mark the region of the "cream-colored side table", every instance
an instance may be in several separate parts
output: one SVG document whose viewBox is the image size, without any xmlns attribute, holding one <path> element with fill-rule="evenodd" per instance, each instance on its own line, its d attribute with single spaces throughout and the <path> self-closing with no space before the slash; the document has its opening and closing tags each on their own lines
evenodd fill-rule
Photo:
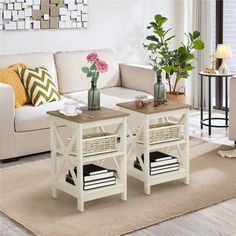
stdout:
<svg viewBox="0 0 236 236">
<path fill-rule="evenodd" d="M 189 111 L 190 105 L 176 102 L 172 101 L 168 101 L 167 105 L 162 105 L 158 107 L 154 107 L 152 102 L 144 108 L 137 108 L 134 102 L 130 102 L 117 104 L 122 111 L 128 112 L 133 116 L 138 118 L 143 121 L 137 128 L 137 132 L 135 138 L 133 138 L 131 146 L 128 152 L 128 174 L 133 177 L 138 179 L 144 182 L 144 192 L 149 195 L 151 186 L 169 181 L 180 179 L 184 179 L 184 183 L 189 184 L 189 142 L 188 125 Z M 175 171 L 151 176 L 150 173 L 150 164 L 149 153 L 152 151 L 159 150 L 160 148 L 171 147 L 171 146 L 176 147 L 178 151 L 180 158 L 181 163 L 179 171 Z M 181 124 L 183 127 L 183 136 L 181 139 L 177 140 L 153 144 L 150 144 L 149 140 L 149 127 L 151 121 L 162 120 L 168 123 L 168 118 L 173 116 L 179 116 L 180 118 L 178 124 Z M 139 156 L 139 162 L 143 170 L 143 172 L 133 167 L 133 163 L 134 151 L 137 146 L 141 146 L 144 150 L 144 163 Z M 144 140 L 143 144 L 137 143 L 139 136 L 143 131 Z"/>
<path fill-rule="evenodd" d="M 84 212 L 84 202 L 116 194 L 121 194 L 121 199 L 127 200 L 127 143 L 126 139 L 127 135 L 127 122 L 126 117 L 130 114 L 123 112 L 102 107 L 100 111 L 88 111 L 87 108 L 82 108 L 83 114 L 71 117 L 65 116 L 59 113 L 59 111 L 54 111 L 48 112 L 51 119 L 51 125 L 50 129 L 51 133 L 51 148 L 52 170 L 52 196 L 57 199 L 57 190 L 63 191 L 77 198 L 77 207 L 79 211 Z M 86 129 L 108 126 L 111 125 L 117 125 L 116 133 L 120 136 L 120 142 L 118 150 L 114 152 L 87 156 L 83 156 L 83 131 Z M 83 165 L 86 163 L 96 161 L 101 161 L 108 158 L 112 158 L 115 164 L 118 176 L 116 184 L 114 185 L 86 191 L 83 190 Z M 73 128 L 74 132 L 69 143 L 65 144 L 58 130 L 58 126 L 62 125 L 66 125 Z M 65 181 L 65 168 L 71 172 L 75 185 L 73 185 Z M 70 154 L 74 144 L 76 147 L 76 151 L 75 156 Z M 73 170 L 74 168 L 72 162 L 76 162 L 77 172 L 77 177 Z"/>
</svg>

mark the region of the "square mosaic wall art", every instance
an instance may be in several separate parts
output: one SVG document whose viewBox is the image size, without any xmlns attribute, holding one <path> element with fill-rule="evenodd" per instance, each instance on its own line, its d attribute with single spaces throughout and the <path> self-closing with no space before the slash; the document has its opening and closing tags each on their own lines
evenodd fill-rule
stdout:
<svg viewBox="0 0 236 236">
<path fill-rule="evenodd" d="M 0 0 L 0 30 L 25 30 L 36 29 L 34 30 L 43 29 L 54 29 L 77 28 L 84 28 L 88 27 L 88 0 Z"/>
</svg>

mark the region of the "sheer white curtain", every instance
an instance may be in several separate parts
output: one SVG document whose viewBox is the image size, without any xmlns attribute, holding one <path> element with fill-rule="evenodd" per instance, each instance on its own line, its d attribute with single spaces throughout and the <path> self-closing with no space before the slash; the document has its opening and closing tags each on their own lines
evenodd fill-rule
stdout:
<svg viewBox="0 0 236 236">
<path fill-rule="evenodd" d="M 197 30 L 197 31 L 201 32 L 201 38 L 205 44 L 205 48 L 203 51 L 197 52 L 197 59 L 194 63 L 195 68 L 192 73 L 191 77 L 186 81 L 186 85 L 189 99 L 194 108 L 200 108 L 200 77 L 198 73 L 203 70 L 204 67 L 209 67 L 210 62 L 211 48 L 211 0 L 185 0 L 185 23 L 184 21 L 185 27 L 185 33 L 187 28 L 189 32 Z M 204 88 L 203 95 L 204 107 L 207 107 L 208 101 L 208 80 L 204 78 Z"/>
</svg>

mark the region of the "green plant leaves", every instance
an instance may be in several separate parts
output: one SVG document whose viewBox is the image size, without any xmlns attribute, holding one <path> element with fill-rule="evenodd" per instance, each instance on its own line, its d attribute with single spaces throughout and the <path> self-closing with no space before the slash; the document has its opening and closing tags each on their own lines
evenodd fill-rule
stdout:
<svg viewBox="0 0 236 236">
<path fill-rule="evenodd" d="M 146 39 L 152 41 L 154 41 L 159 43 L 159 39 L 154 35 L 149 35 L 151 36 L 147 36 Z"/>
<path fill-rule="evenodd" d="M 189 37 L 192 42 L 198 38 L 199 36 L 200 38 L 200 32 L 199 31 L 195 31 L 192 33 L 184 34 L 188 36 L 186 37 Z"/>
<path fill-rule="evenodd" d="M 186 57 L 186 62 L 191 60 L 195 58 L 193 54 L 189 54 L 187 58 Z"/>
<path fill-rule="evenodd" d="M 192 35 L 192 36 L 194 40 L 198 38 L 199 36 L 200 38 L 200 32 L 198 31 L 194 31 Z"/>
<path fill-rule="evenodd" d="M 182 71 L 180 74 L 180 79 L 183 78 L 187 79 L 189 76 L 189 75 L 188 71 Z"/>
<path fill-rule="evenodd" d="M 179 69 L 175 66 L 173 65 L 169 65 L 171 66 L 166 66 L 162 68 L 164 69 L 166 73 L 171 74 Z"/>
<path fill-rule="evenodd" d="M 163 15 L 157 14 L 159 15 L 155 15 L 155 18 L 154 16 L 156 23 L 160 26 L 162 26 L 167 20 L 168 19 L 162 16 Z"/>
<path fill-rule="evenodd" d="M 94 73 L 90 71 L 87 73 L 87 77 L 93 77 Z"/>
<path fill-rule="evenodd" d="M 155 32 L 158 36 L 162 37 L 164 35 L 165 31 L 160 29 L 156 29 L 155 31 L 154 29 L 154 34 Z"/>
<path fill-rule="evenodd" d="M 89 68 L 87 67 L 82 67 L 82 72 L 87 73 L 89 72 Z"/>
<path fill-rule="evenodd" d="M 178 57 L 180 61 L 185 61 L 188 57 L 189 53 L 187 49 L 185 48 L 187 47 L 182 46 L 180 47 L 179 47 L 177 51 Z"/>
<path fill-rule="evenodd" d="M 187 71 L 191 71 L 194 67 L 190 64 L 186 64 L 188 65 L 184 66 L 183 70 Z"/>
<path fill-rule="evenodd" d="M 90 70 L 96 70 L 96 63 L 93 63 L 90 68 Z"/>
<path fill-rule="evenodd" d="M 147 50 L 154 51 L 156 51 L 158 49 L 158 45 L 159 44 L 151 43 L 147 45 L 144 44 L 144 48 L 147 48 Z"/>
<path fill-rule="evenodd" d="M 171 40 L 171 39 L 175 37 L 174 35 L 170 37 L 165 40 L 165 42 L 167 42 Z"/>
<path fill-rule="evenodd" d="M 96 63 L 92 63 L 92 64 L 89 69 L 89 67 L 82 67 L 82 72 L 84 72 L 89 79 L 91 76 L 92 80 L 92 81 L 96 82 L 98 79 L 99 77 L 99 73 L 100 72 L 96 71 Z"/>
<path fill-rule="evenodd" d="M 197 50 L 201 50 L 204 49 L 204 42 L 202 40 L 198 39 L 199 40 L 195 40 L 193 43 L 193 44 L 192 48 Z"/>
<path fill-rule="evenodd" d="M 150 29 L 151 28 L 158 29 L 158 26 L 156 22 L 150 22 L 150 25 L 146 28 Z"/>
<path fill-rule="evenodd" d="M 167 29 L 169 30 L 164 30 L 164 35 L 163 33 L 164 37 L 169 31 L 171 31 L 172 28 Z"/>
</svg>

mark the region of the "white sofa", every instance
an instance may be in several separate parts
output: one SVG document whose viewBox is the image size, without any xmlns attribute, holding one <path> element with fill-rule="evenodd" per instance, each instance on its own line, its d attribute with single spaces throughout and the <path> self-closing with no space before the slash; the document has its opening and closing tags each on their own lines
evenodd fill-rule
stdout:
<svg viewBox="0 0 236 236">
<path fill-rule="evenodd" d="M 19 63 L 23 63 L 31 67 L 46 66 L 55 80 L 57 86 L 62 97 L 62 101 L 53 102 L 37 107 L 30 105 L 25 105 L 17 109 L 14 108 L 14 92 L 11 86 L 6 84 L 0 83 L 0 160 L 12 158 L 51 150 L 50 149 L 49 132 L 49 116 L 45 113 L 48 111 L 61 109 L 64 105 L 64 101 L 68 99 L 64 95 L 69 95 L 81 100 L 81 104 L 87 105 L 87 91 L 90 87 L 90 82 L 81 71 L 81 67 L 87 64 L 86 57 L 89 52 L 96 51 L 101 59 L 104 59 L 109 64 L 109 71 L 101 76 L 98 81 L 98 86 L 101 92 L 101 105 L 112 108 L 116 108 L 116 104 L 121 102 L 133 100 L 136 95 L 146 95 L 151 96 L 153 92 L 153 86 L 155 79 L 154 72 L 149 68 L 143 66 L 139 66 L 123 64 L 119 64 L 116 58 L 114 51 L 110 49 L 103 49 L 101 50 L 96 50 L 69 52 L 45 53 L 36 53 L 16 55 L 4 55 L 0 56 L 0 67 L 7 67 L 13 64 Z M 65 135 L 69 132 L 68 127 L 61 127 L 60 131 Z"/>
</svg>

